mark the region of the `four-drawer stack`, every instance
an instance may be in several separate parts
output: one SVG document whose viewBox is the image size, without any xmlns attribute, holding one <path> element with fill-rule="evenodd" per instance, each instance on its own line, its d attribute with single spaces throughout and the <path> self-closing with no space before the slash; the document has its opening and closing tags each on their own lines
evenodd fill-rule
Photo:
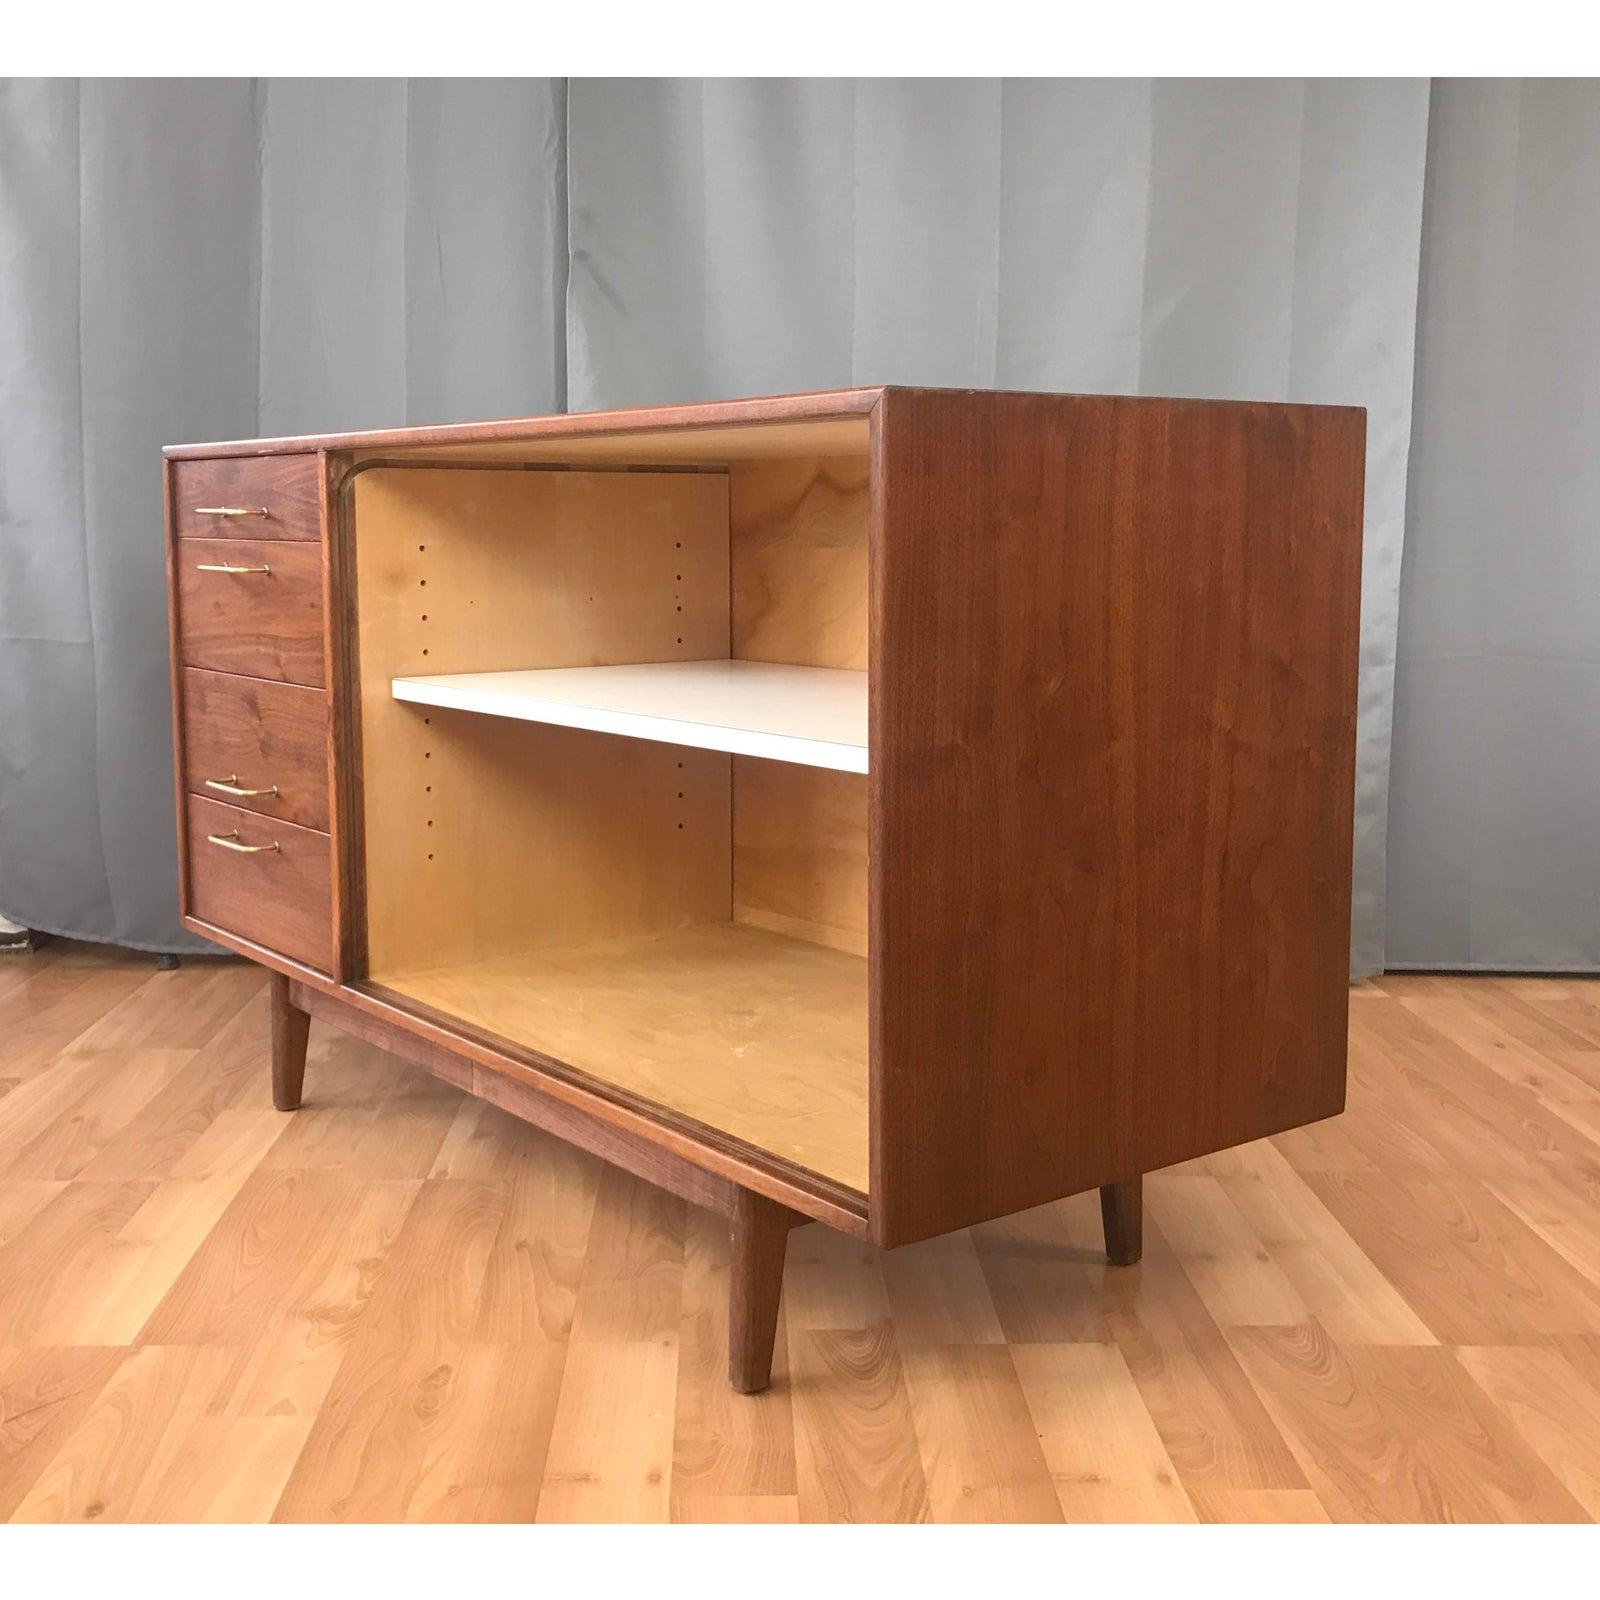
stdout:
<svg viewBox="0 0 1600 1600">
<path fill-rule="evenodd" d="M 319 465 L 315 454 L 184 460 L 172 465 L 171 500 L 182 783 L 186 813 L 185 912 L 212 927 L 330 974 L 335 966 L 330 819 L 329 732 Z"/>
</svg>

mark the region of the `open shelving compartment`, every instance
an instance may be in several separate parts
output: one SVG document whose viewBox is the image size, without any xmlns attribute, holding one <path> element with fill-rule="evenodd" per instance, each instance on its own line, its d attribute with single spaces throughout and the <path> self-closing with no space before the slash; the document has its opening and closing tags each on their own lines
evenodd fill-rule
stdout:
<svg viewBox="0 0 1600 1600">
<path fill-rule="evenodd" d="M 867 419 L 548 441 L 363 463 L 351 478 L 346 513 L 355 567 L 365 920 L 365 980 L 402 1004 L 463 1023 L 625 1098 L 859 1195 L 868 1190 L 867 931 Z"/>
</svg>

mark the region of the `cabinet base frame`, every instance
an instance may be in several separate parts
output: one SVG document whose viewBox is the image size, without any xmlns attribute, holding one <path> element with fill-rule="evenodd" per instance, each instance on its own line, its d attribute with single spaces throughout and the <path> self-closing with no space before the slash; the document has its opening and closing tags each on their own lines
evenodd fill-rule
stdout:
<svg viewBox="0 0 1600 1600">
<path fill-rule="evenodd" d="M 813 1219 L 727 1177 L 719 1175 L 537 1091 L 504 1074 L 489 1070 L 311 986 L 270 970 L 272 1093 L 277 1110 L 298 1110 L 301 1100 L 310 1024 L 313 1016 L 418 1064 L 440 1078 L 679 1197 L 728 1218 L 730 1249 L 728 1303 L 728 1379 L 739 1393 L 758 1393 L 769 1386 L 789 1230 Z M 1131 1265 L 1140 1258 L 1143 1180 L 1137 1176 L 1100 1188 L 1107 1255 L 1113 1265 Z"/>
</svg>

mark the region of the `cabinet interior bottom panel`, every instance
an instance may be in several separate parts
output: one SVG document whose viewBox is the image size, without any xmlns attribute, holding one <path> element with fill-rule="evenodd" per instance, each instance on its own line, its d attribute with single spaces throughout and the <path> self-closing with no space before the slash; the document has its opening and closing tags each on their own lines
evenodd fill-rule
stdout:
<svg viewBox="0 0 1600 1600">
<path fill-rule="evenodd" d="M 865 1194 L 868 1184 L 867 964 L 861 957 L 731 921 L 374 978 L 384 987 L 492 1034 L 570 1064 L 581 1071 Z"/>
</svg>

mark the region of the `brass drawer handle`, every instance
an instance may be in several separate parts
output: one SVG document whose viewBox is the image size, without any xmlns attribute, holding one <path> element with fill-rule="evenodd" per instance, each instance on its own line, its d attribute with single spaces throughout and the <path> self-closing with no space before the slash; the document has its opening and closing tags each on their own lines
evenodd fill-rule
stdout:
<svg viewBox="0 0 1600 1600">
<path fill-rule="evenodd" d="M 249 517 L 254 516 L 267 517 L 269 512 L 267 507 L 243 507 L 217 506 L 215 507 L 196 507 L 193 512 L 197 515 L 232 517 Z"/>
<path fill-rule="evenodd" d="M 228 834 L 207 836 L 210 843 L 226 849 L 240 853 L 276 852 L 280 850 L 280 843 L 276 841 L 265 845 L 247 845 L 239 842 L 238 830 L 234 830 Z"/>
<path fill-rule="evenodd" d="M 270 573 L 270 566 L 265 564 L 250 566 L 223 564 L 197 563 L 196 570 L 229 574 L 251 574 L 256 573 L 265 574 Z"/>
<path fill-rule="evenodd" d="M 279 796 L 279 788 L 275 785 L 265 788 L 254 788 L 240 787 L 237 773 L 224 780 L 205 779 L 204 786 L 237 797 L 250 797 Z"/>
</svg>

